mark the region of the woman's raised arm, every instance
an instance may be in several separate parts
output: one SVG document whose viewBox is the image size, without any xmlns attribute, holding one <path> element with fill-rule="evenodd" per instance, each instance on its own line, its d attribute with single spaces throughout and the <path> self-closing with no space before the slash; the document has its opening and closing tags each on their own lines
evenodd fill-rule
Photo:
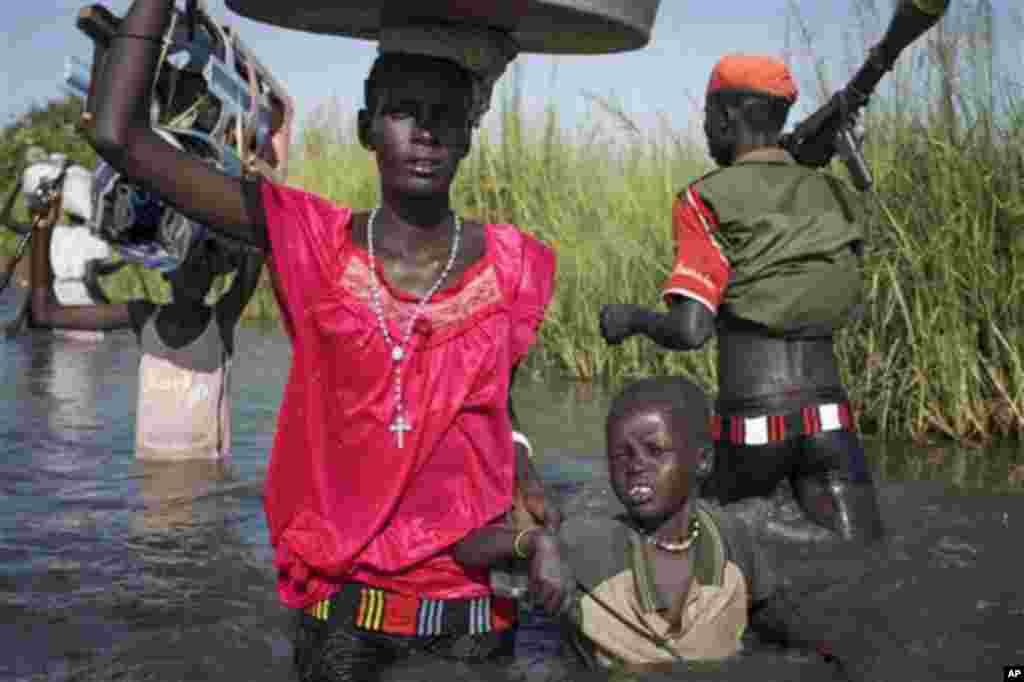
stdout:
<svg viewBox="0 0 1024 682">
<path fill-rule="evenodd" d="M 174 0 L 135 0 L 111 43 L 91 101 L 93 121 L 91 141 L 99 155 L 125 176 L 158 195 L 177 210 L 222 235 L 265 250 L 269 249 L 266 227 L 261 211 L 247 201 L 243 184 L 248 181 L 226 175 L 202 161 L 176 149 L 157 134 L 150 125 L 150 107 L 151 91 L 164 36 L 174 9 Z"/>
</svg>

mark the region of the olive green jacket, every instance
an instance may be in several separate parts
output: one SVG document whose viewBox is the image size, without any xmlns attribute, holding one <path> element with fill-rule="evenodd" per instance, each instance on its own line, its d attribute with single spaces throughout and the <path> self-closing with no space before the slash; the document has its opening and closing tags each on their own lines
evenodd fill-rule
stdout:
<svg viewBox="0 0 1024 682">
<path fill-rule="evenodd" d="M 714 235 L 730 265 L 731 274 L 723 303 L 724 313 L 764 325 L 776 333 L 789 336 L 824 335 L 844 326 L 862 297 L 860 245 L 864 238 L 859 199 L 842 181 L 828 174 L 800 165 L 781 148 L 760 149 L 738 159 L 733 165 L 712 172 L 693 183 L 692 188 L 716 216 L 718 224 Z"/>
</svg>

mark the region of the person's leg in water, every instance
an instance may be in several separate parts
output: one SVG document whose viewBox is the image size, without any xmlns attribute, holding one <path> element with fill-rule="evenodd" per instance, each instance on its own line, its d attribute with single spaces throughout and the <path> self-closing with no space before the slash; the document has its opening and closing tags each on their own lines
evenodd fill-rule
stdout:
<svg viewBox="0 0 1024 682">
<path fill-rule="evenodd" d="M 868 542 L 880 539 L 884 533 L 876 492 L 859 435 L 852 430 L 840 429 L 801 437 L 799 445 L 801 454 L 791 482 L 796 499 L 811 520 L 837 533 L 841 539 Z"/>
<path fill-rule="evenodd" d="M 883 536 L 883 529 L 874 486 L 858 435 L 851 430 L 842 429 L 795 437 L 787 440 L 760 445 L 744 445 L 731 442 L 726 438 L 716 442 L 716 469 L 702 493 L 726 506 L 750 498 L 772 498 L 783 481 L 788 478 L 796 501 L 808 519 L 816 526 L 826 529 L 839 539 L 871 542 Z M 780 535 L 795 542 L 831 539 L 802 523 L 785 522 L 777 518 L 775 525 Z M 762 505 L 757 514 L 779 516 L 773 505 Z"/>
<path fill-rule="evenodd" d="M 359 633 L 351 627 L 341 626 L 332 627 L 300 610 L 295 615 L 295 627 L 293 663 L 299 682 L 359 682 L 377 679 L 377 671 L 382 667 L 394 663 L 397 658 L 397 651 L 385 641 L 377 642 L 367 633 Z"/>
<path fill-rule="evenodd" d="M 515 628 L 474 634 L 465 633 L 425 637 L 407 636 L 362 630 L 349 622 L 332 624 L 319 620 L 300 610 L 296 615 L 293 663 L 299 682 L 377 682 L 385 670 L 418 654 L 425 654 L 435 658 L 468 663 L 499 662 L 512 659 L 514 651 Z"/>
<path fill-rule="evenodd" d="M 754 496 L 771 497 L 781 479 L 788 478 L 795 498 L 807 519 L 843 540 L 873 541 L 882 535 L 874 489 L 861 444 L 854 430 L 853 419 L 830 335 L 811 338 L 774 337 L 763 328 L 741 320 L 729 319 L 720 328 L 718 365 L 720 425 L 717 438 L 722 457 L 712 491 L 723 504 Z"/>
<path fill-rule="evenodd" d="M 796 451 L 791 441 L 775 442 L 762 445 L 740 445 L 722 439 L 716 441 L 715 470 L 703 489 L 703 496 L 714 499 L 724 505 L 732 503 L 747 497 L 771 497 L 779 484 L 793 473 Z"/>
<path fill-rule="evenodd" d="M 766 536 L 797 543 L 824 542 L 835 540 L 837 536 L 801 510 L 794 516 L 792 500 L 788 495 L 783 499 L 780 494 L 795 470 L 795 460 L 799 453 L 799 447 L 794 439 L 760 445 L 744 445 L 732 443 L 727 438 L 717 440 L 715 448 L 715 464 L 711 475 L 702 488 L 701 495 L 731 509 L 748 523 L 761 529 Z"/>
</svg>

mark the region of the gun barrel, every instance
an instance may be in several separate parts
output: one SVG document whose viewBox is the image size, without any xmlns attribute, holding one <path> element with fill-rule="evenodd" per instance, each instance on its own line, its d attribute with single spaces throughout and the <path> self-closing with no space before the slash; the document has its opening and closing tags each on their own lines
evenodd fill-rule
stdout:
<svg viewBox="0 0 1024 682">
<path fill-rule="evenodd" d="M 869 57 L 850 81 L 849 87 L 865 95 L 870 95 L 887 71 L 891 68 L 903 50 L 939 21 L 948 7 L 950 0 L 902 0 L 898 6 L 896 12 L 880 42 L 873 48 Z"/>
<path fill-rule="evenodd" d="M 882 39 L 870 52 L 869 56 L 846 86 L 838 92 L 823 106 L 797 125 L 791 133 L 783 135 L 780 141 L 800 163 L 816 167 L 825 166 L 838 150 L 843 156 L 858 187 L 865 190 L 871 183 L 870 174 L 849 132 L 851 117 L 864 106 L 885 74 L 890 70 L 902 51 L 940 20 L 950 4 L 950 0 L 900 0 L 895 13 Z"/>
</svg>

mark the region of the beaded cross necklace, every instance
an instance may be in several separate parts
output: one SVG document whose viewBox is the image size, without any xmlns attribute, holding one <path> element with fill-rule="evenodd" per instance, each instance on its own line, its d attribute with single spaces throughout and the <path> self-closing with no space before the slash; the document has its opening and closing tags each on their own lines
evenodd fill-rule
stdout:
<svg viewBox="0 0 1024 682">
<path fill-rule="evenodd" d="M 415 323 L 422 313 L 428 301 L 437 291 L 450 272 L 456 259 L 461 235 L 461 221 L 457 215 L 453 215 L 453 236 L 451 252 L 447 263 L 437 280 L 420 300 L 409 321 L 403 339 L 397 344 L 390 335 L 385 321 L 376 274 L 376 266 L 373 241 L 373 230 L 379 206 L 371 211 L 367 226 L 367 242 L 370 265 L 370 291 L 373 311 L 376 316 L 385 341 L 391 349 L 392 368 L 395 384 L 395 415 L 388 429 L 396 435 L 396 444 L 401 449 L 404 445 L 404 432 L 412 430 L 412 424 L 406 419 L 403 399 L 402 364 L 408 353 L 408 348 Z"/>
</svg>

